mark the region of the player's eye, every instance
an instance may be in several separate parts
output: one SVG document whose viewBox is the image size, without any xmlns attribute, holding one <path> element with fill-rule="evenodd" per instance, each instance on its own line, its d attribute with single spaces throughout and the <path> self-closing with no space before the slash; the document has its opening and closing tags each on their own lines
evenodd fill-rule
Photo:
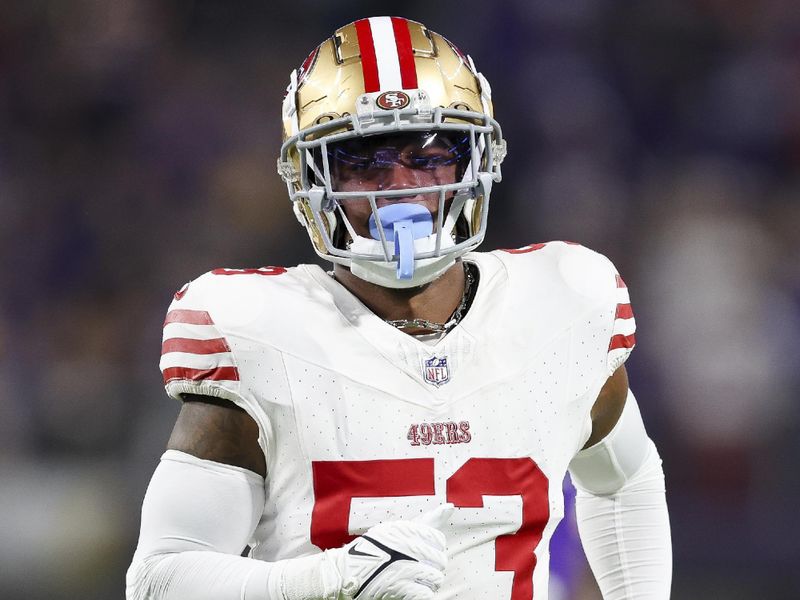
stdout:
<svg viewBox="0 0 800 600">
<path fill-rule="evenodd" d="M 432 170 L 452 164 L 458 159 L 451 154 L 444 151 L 424 151 L 421 153 L 411 153 L 408 159 L 409 167 L 425 170 Z"/>
<path fill-rule="evenodd" d="M 443 162 L 440 157 L 430 156 L 411 156 L 409 159 L 409 165 L 413 168 L 424 170 L 431 170 L 435 169 L 443 164 Z"/>
<path fill-rule="evenodd" d="M 471 148 L 469 138 L 466 134 L 464 136 L 447 141 L 446 147 L 449 154 L 453 156 L 454 160 L 453 162 L 464 162 L 469 160 L 471 152 Z"/>
<path fill-rule="evenodd" d="M 339 169 L 344 169 L 350 171 L 364 171 L 370 169 L 373 165 L 372 157 L 368 154 L 361 152 L 357 152 L 349 151 L 345 148 L 336 148 L 329 152 L 329 163 Z"/>
<path fill-rule="evenodd" d="M 394 148 L 386 147 L 376 149 L 372 157 L 372 167 L 380 169 L 390 168 L 399 163 L 400 161 L 400 153 Z"/>
<path fill-rule="evenodd" d="M 418 169 L 431 170 L 456 164 L 464 167 L 470 158 L 470 146 L 468 136 L 453 137 L 437 134 L 435 138 L 430 138 L 419 148 L 410 153 L 409 165 Z"/>
</svg>

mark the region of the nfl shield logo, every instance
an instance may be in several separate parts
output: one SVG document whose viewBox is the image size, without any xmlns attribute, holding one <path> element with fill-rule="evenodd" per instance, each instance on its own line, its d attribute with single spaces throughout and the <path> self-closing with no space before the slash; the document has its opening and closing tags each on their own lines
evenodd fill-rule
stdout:
<svg viewBox="0 0 800 600">
<path fill-rule="evenodd" d="M 446 357 L 439 358 L 435 356 L 431 358 L 423 360 L 423 372 L 425 381 L 436 386 L 440 386 L 448 382 L 450 378 L 449 370 Z"/>
</svg>

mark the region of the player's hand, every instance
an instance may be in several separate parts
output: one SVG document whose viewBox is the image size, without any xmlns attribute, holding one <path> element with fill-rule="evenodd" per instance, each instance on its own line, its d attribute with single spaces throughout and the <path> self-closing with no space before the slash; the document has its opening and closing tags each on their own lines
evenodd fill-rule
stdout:
<svg viewBox="0 0 800 600">
<path fill-rule="evenodd" d="M 447 561 L 445 537 L 439 529 L 446 523 L 454 508 L 452 504 L 444 504 L 414 520 L 386 522 L 375 526 L 346 546 L 329 552 L 334 555 L 342 580 L 340 600 L 432 600 L 443 581 Z"/>
</svg>

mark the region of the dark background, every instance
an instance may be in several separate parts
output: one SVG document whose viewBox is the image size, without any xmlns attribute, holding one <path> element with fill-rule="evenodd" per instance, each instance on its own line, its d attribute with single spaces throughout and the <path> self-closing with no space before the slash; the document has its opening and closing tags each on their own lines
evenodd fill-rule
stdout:
<svg viewBox="0 0 800 600">
<path fill-rule="evenodd" d="M 274 166 L 280 140 L 280 104 L 290 71 L 332 30 L 362 16 L 396 14 L 421 21 L 467 50 L 493 85 L 495 108 L 510 146 L 502 183 L 494 189 L 486 250 L 560 238 L 578 241 L 612 257 L 629 285 L 639 327 L 628 371 L 651 433 L 664 457 L 674 538 L 674 599 L 794 599 L 800 595 L 800 468 L 799 362 L 800 308 L 800 17 L 797 1 L 618 0 L 331 2 L 32 0 L 0 3 L 0 594 L 3 598 L 109 600 L 123 598 L 123 575 L 135 546 L 141 498 L 179 408 L 163 394 L 158 366 L 162 317 L 175 289 L 210 268 L 294 264 L 315 259 L 305 233 L 297 224 Z"/>
</svg>

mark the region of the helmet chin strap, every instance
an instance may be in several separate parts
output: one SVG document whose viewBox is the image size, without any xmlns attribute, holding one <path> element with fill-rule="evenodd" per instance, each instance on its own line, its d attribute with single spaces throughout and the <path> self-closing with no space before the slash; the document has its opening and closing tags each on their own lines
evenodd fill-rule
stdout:
<svg viewBox="0 0 800 600">
<path fill-rule="evenodd" d="M 433 217 L 428 209 L 421 205 L 402 202 L 383 206 L 376 211 L 378 220 L 373 213 L 369 221 L 371 239 L 356 235 L 349 249 L 355 254 L 385 255 L 388 260 L 369 260 L 354 258 L 350 260 L 350 270 L 356 277 L 388 288 L 404 288 L 417 287 L 435 279 L 455 264 L 455 257 L 449 254 L 428 258 L 415 259 L 419 254 L 436 251 L 438 242 L 440 252 L 455 245 L 451 235 L 444 233 L 441 237 L 433 233 Z M 396 256 L 396 262 L 389 259 Z"/>
<path fill-rule="evenodd" d="M 398 279 L 396 275 L 396 265 L 392 262 L 369 260 L 354 258 L 350 259 L 350 271 L 357 277 L 363 280 L 383 287 L 395 289 L 406 289 L 420 286 L 435 280 L 456 263 L 456 257 L 451 254 L 439 257 L 416 260 L 414 274 L 410 279 Z M 381 242 L 360 237 L 352 244 L 351 250 L 380 251 Z M 436 243 L 427 243 L 423 245 L 423 250 L 433 250 Z M 417 243 L 421 241 L 426 242 L 436 238 L 431 236 L 422 240 L 415 240 L 415 247 L 420 247 Z M 442 249 L 455 245 L 452 241 L 448 244 L 442 243 Z"/>
<path fill-rule="evenodd" d="M 369 223 L 370 234 L 373 239 L 383 242 L 394 242 L 394 256 L 398 257 L 396 275 L 398 280 L 409 280 L 413 277 L 415 266 L 415 253 L 414 240 L 425 238 L 431 235 L 433 231 L 433 221 L 431 213 L 426 207 L 419 204 L 405 203 L 396 203 L 387 205 L 377 209 L 377 221 L 375 212 L 370 216 Z"/>
</svg>

